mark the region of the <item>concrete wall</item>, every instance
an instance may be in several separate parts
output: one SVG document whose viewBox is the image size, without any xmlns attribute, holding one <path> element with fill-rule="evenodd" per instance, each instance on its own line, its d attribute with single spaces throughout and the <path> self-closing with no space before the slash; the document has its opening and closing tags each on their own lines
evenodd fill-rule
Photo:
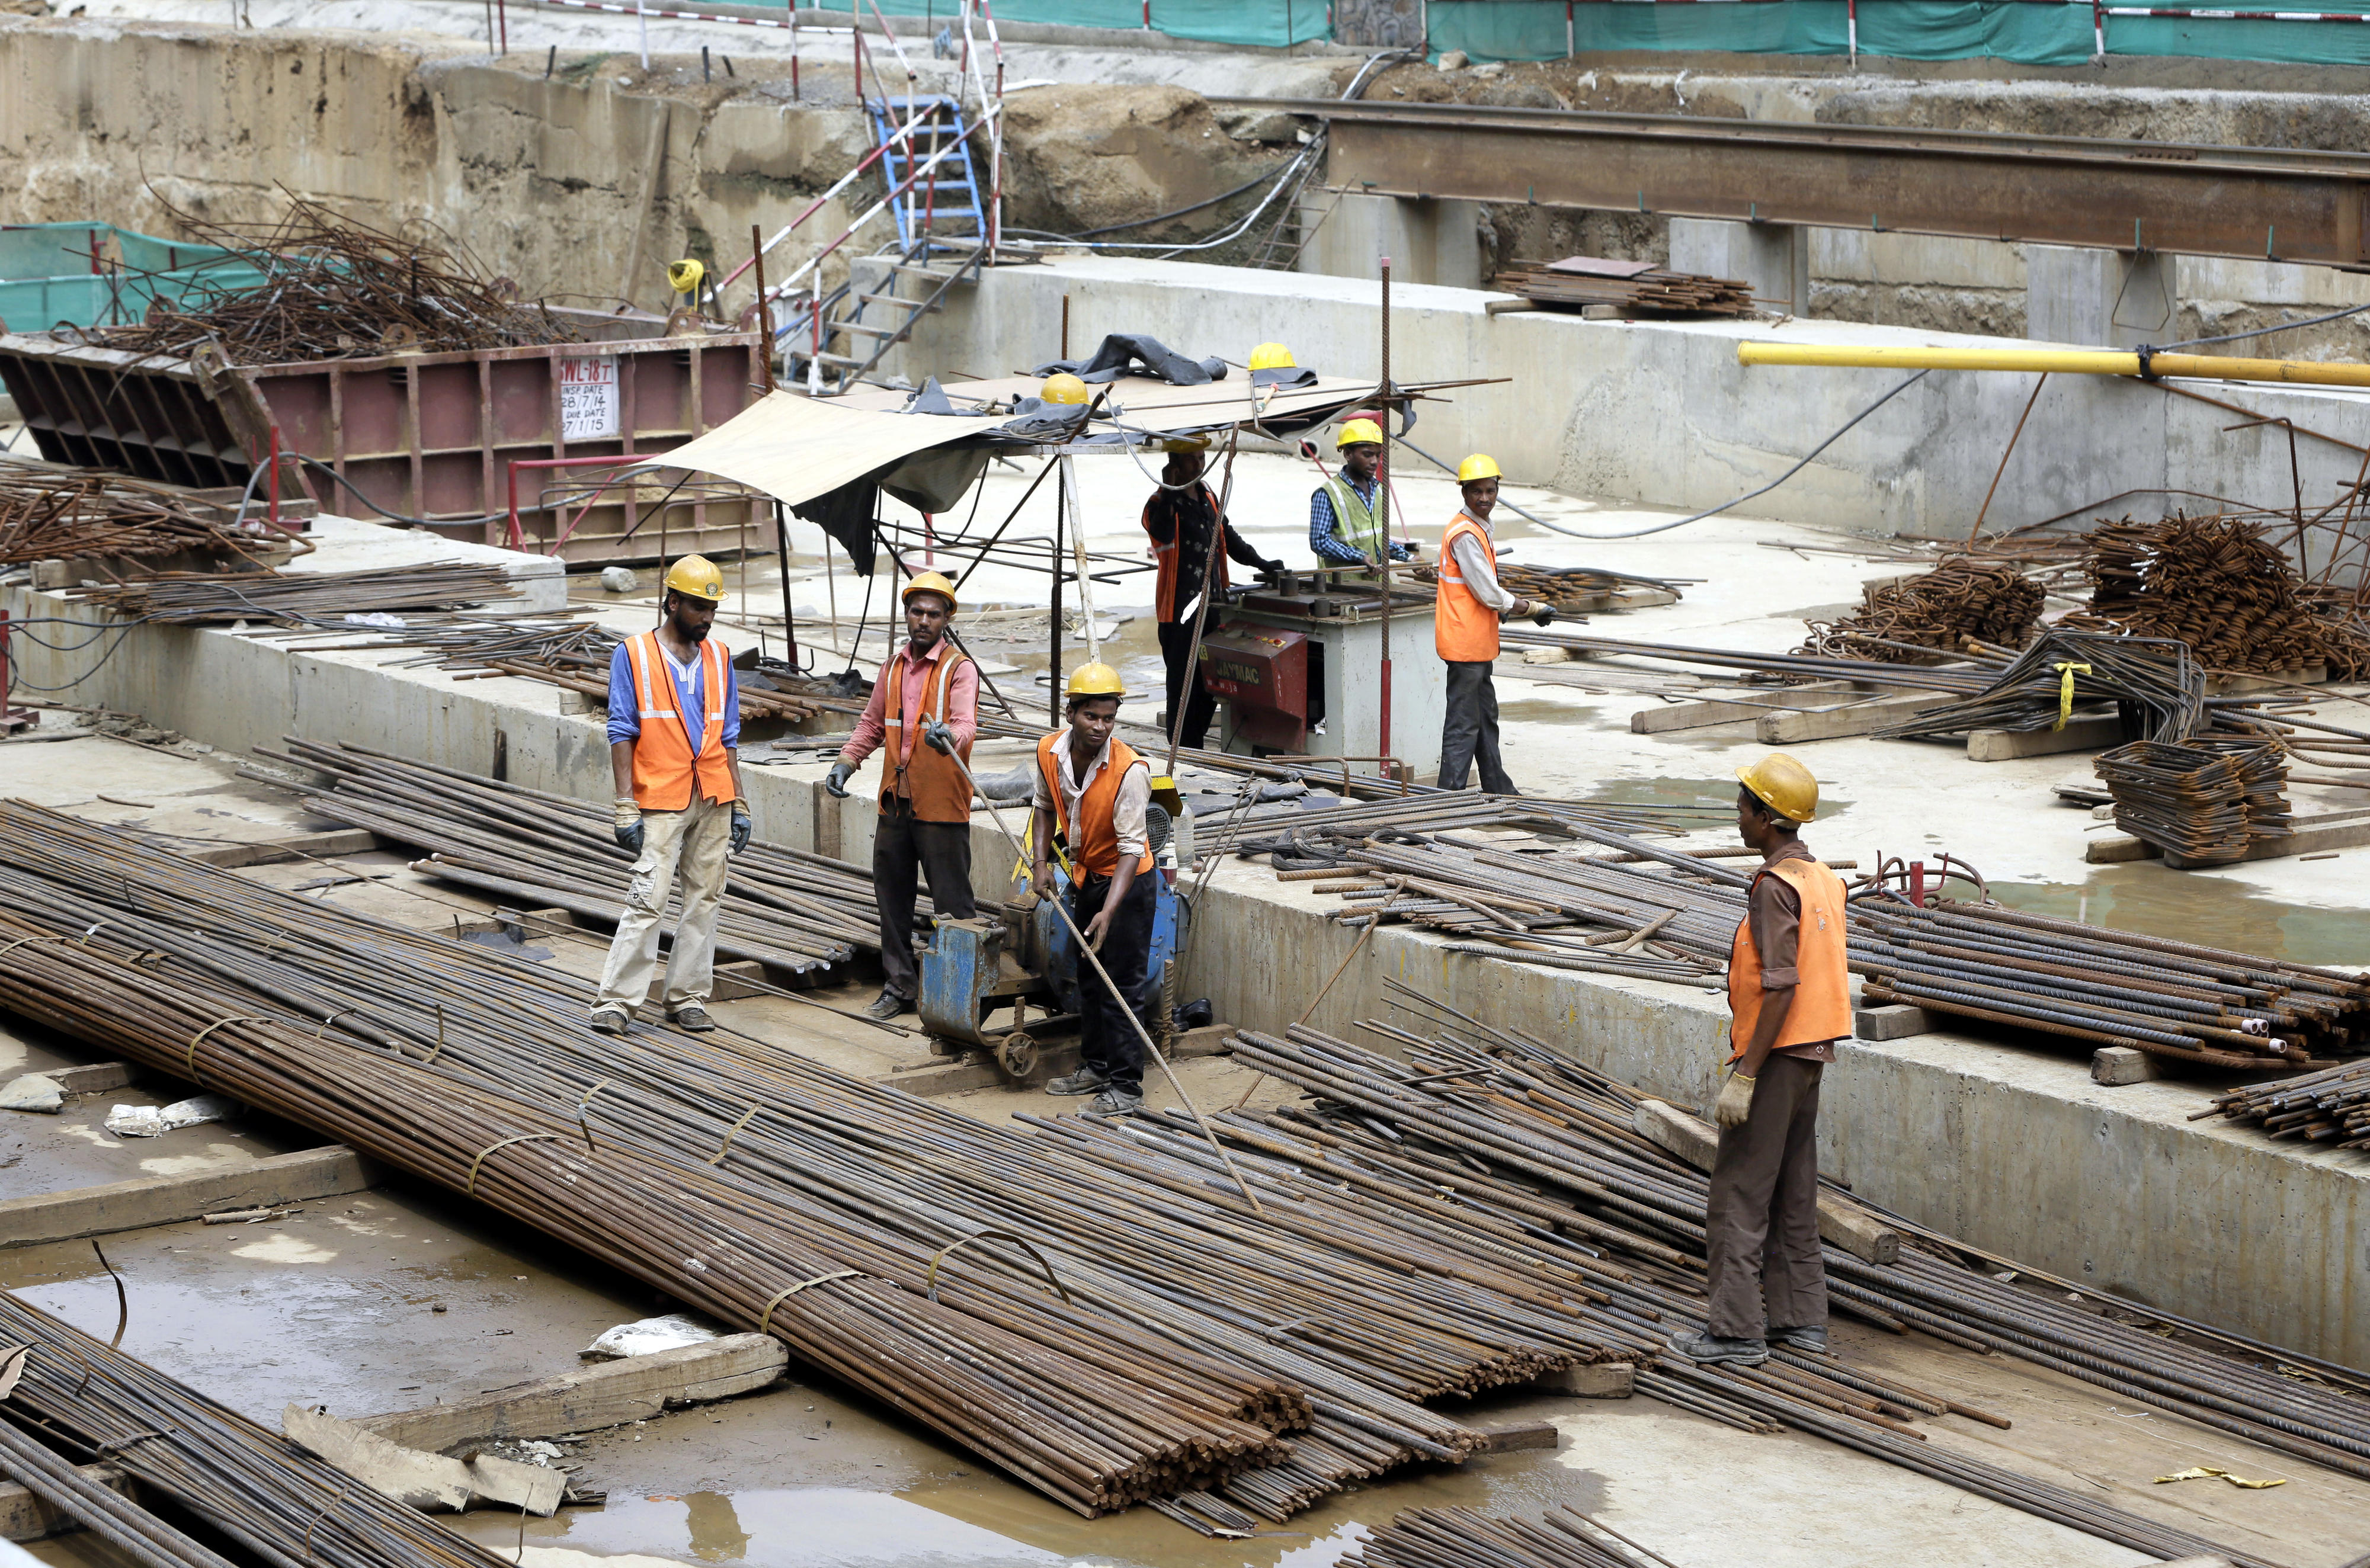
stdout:
<svg viewBox="0 0 2370 1568">
<path fill-rule="evenodd" d="M 1484 292 L 1412 285 L 1394 289 L 1394 375 L 1400 381 L 1489 378 L 1423 406 L 1413 441 L 1451 464 L 1469 450 L 1490 451 L 1513 477 L 1600 498 L 1687 509 L 1720 505 L 1771 481 L 1904 377 L 1890 371 L 1740 367 L 1740 340 L 1998 347 L 1997 339 L 1824 322 L 1593 322 L 1553 311 L 1487 315 Z M 1081 257 L 994 270 L 926 323 L 892 365 L 913 378 L 953 365 L 986 373 L 1041 361 L 1054 351 L 1064 295 L 1070 299 L 1074 344 L 1122 330 L 1150 333 L 1183 351 L 1242 359 L 1262 340 L 1284 340 L 1305 366 L 1364 378 L 1379 373 L 1379 292 L 1373 280 L 1246 271 L 1189 264 Z M 2012 526 L 2088 507 L 2111 517 L 2214 504 L 2148 492 L 2180 489 L 2284 509 L 2293 496 L 2288 440 L 2280 427 L 2226 431 L 2238 417 L 2130 380 L 2059 376 L 2049 380 L 2002 478 L 1986 527 Z M 1963 538 L 1973 525 L 2034 383 L 2029 375 L 1936 372 L 1866 419 L 1801 473 L 1745 509 L 1751 513 L 1876 535 Z M 2370 444 L 2370 399 L 2353 391 L 2254 385 L 2208 388 L 2216 395 L 2358 445 L 2299 439 L 2296 464 L 2307 505 L 2323 504 L 2358 474 L 2361 444 Z"/>
</svg>

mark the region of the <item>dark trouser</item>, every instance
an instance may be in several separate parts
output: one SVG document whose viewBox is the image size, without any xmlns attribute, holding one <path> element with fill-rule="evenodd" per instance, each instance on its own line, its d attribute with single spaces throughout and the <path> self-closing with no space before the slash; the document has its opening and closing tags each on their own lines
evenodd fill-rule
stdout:
<svg viewBox="0 0 2370 1568">
<path fill-rule="evenodd" d="M 1147 970 L 1155 915 L 1156 870 L 1135 876 L 1115 911 L 1099 953 L 1103 966 L 1130 1004 L 1123 1007 L 1082 954 L 1078 965 L 1082 1020 L 1080 1047 L 1082 1065 L 1130 1093 L 1140 1093 L 1144 1065 L 1143 1044 L 1129 1018 L 1131 1011 L 1149 1027 Z M 1082 932 L 1100 910 L 1109 897 L 1111 878 L 1088 875 L 1072 891 L 1072 915 Z"/>
<path fill-rule="evenodd" d="M 1438 786 L 1444 789 L 1464 789 L 1470 766 L 1478 760 L 1482 792 L 1509 795 L 1519 793 L 1501 765 L 1499 740 L 1499 713 L 1490 661 L 1446 661 L 1445 712 Z"/>
<path fill-rule="evenodd" d="M 1215 699 L 1202 683 L 1191 661 L 1194 625 L 1191 621 L 1158 624 L 1157 637 L 1166 666 L 1166 690 L 1170 726 L 1174 727 L 1180 703 L 1184 704 L 1185 721 L 1180 744 L 1191 749 L 1203 746 L 1214 712 Z"/>
<path fill-rule="evenodd" d="M 971 841 L 968 823 L 941 823 L 915 820 L 910 802 L 892 798 L 877 820 L 872 866 L 880 926 L 884 991 L 910 1001 L 918 994 L 918 967 L 913 949 L 918 870 L 926 877 L 937 914 L 951 919 L 968 919 L 976 914 L 971 882 Z"/>
<path fill-rule="evenodd" d="M 1709 1285 L 1708 1330 L 1715 1336 L 1760 1340 L 1767 1328 L 1824 1326 L 1827 1318 L 1827 1297 L 1818 1226 L 1816 1123 L 1823 1063 L 1775 1053 L 1766 1059 L 1755 1085 L 1746 1122 L 1722 1130 L 1709 1184 L 1708 1216 Z"/>
</svg>

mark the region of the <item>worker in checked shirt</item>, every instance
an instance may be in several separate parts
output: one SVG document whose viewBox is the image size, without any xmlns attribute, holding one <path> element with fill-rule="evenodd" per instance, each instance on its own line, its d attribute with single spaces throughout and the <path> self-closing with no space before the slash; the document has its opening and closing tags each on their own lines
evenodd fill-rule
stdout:
<svg viewBox="0 0 2370 1568">
<path fill-rule="evenodd" d="M 1464 507 L 1443 535 L 1435 617 L 1436 649 L 1447 666 L 1444 729 L 1438 788 L 1463 790 L 1473 763 L 1478 761 L 1482 792 L 1501 795 L 1519 794 L 1503 767 L 1500 749 L 1499 714 L 1491 671 L 1500 650 L 1499 623 L 1508 615 L 1530 615 L 1537 608 L 1531 601 L 1508 593 L 1498 579 L 1489 522 L 1498 498 L 1501 471 L 1491 457 L 1478 453 L 1468 456 L 1457 470 Z"/>
<path fill-rule="evenodd" d="M 976 913 L 971 882 L 971 784 L 964 772 L 976 733 L 979 676 L 976 666 L 953 645 L 947 630 L 958 605 L 953 584 L 941 574 L 927 571 L 914 578 L 903 590 L 909 640 L 880 669 L 866 708 L 824 783 L 827 793 L 846 799 L 847 780 L 877 749 L 884 751 L 872 864 L 880 921 L 883 990 L 865 1013 L 883 1021 L 915 1010 L 919 969 L 914 951 L 917 874 L 926 876 L 935 910 L 942 919 L 971 919 Z"/>
<path fill-rule="evenodd" d="M 1309 545 L 1328 567 L 1380 566 L 1386 548 L 1394 561 L 1409 559 L 1419 552 L 1415 544 L 1389 542 L 1378 475 L 1384 437 L 1379 424 L 1373 418 L 1354 418 L 1345 422 L 1336 440 L 1341 461 L 1340 472 L 1314 491 L 1310 509 Z"/>
</svg>

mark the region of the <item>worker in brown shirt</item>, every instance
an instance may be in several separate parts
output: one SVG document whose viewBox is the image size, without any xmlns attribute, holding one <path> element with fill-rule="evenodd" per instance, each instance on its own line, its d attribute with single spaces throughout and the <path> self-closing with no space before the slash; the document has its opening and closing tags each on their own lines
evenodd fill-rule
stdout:
<svg viewBox="0 0 2370 1568">
<path fill-rule="evenodd" d="M 1706 1331 L 1673 1336 L 1671 1348 L 1698 1363 L 1755 1365 L 1766 1360 L 1768 1341 L 1816 1354 L 1826 1350 L 1826 1291 L 1818 1227 L 1816 1122 L 1821 1078 L 1850 1021 L 1844 884 L 1801 842 L 1798 827 L 1817 809 L 1817 781 L 1792 758 L 1778 752 L 1739 772 L 1739 836 L 1764 856 L 1733 940 L 1728 983 L 1731 1011 L 1730 1072 L 1713 1109 L 1720 1138 L 1708 1185 L 1707 1224 L 1709 1297 Z"/>
</svg>

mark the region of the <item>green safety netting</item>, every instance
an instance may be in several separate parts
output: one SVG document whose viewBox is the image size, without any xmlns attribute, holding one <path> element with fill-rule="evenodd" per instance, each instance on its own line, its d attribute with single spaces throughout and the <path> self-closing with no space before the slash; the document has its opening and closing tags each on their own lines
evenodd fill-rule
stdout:
<svg viewBox="0 0 2370 1568">
<path fill-rule="evenodd" d="M 1475 61 L 1560 59 L 1569 50 L 1752 52 L 1843 55 L 1849 48 L 1847 6 L 1840 0 L 1787 0 L 1772 4 L 1645 4 L 1580 0 L 1568 9 L 1561 0 L 1432 0 L 1427 8 L 1431 51 L 1464 50 Z M 1992 58 L 2038 65 L 2080 65 L 2094 55 L 2093 12 L 2085 0 L 1860 0 L 1858 47 L 1863 54 L 1916 60 Z M 2195 56 L 2303 63 L 2370 63 L 2370 22 L 2108 17 L 2104 24 L 2110 54 Z"/>
<path fill-rule="evenodd" d="M 250 290 L 264 281 L 262 272 L 222 247 L 160 239 L 99 222 L 0 226 L 0 318 L 14 331 L 42 331 L 60 325 L 90 326 L 138 320 L 158 294 L 177 303 L 192 291 Z"/>
<path fill-rule="evenodd" d="M 1328 39 L 1331 35 L 1328 0 L 1152 0 L 1149 23 L 1155 31 L 1175 38 L 1261 47 L 1277 47 Z M 1145 24 L 1145 0 L 997 0 L 993 8 L 998 23 L 1029 23 L 1117 29 L 1142 29 Z M 880 0 L 879 10 L 893 21 L 917 17 L 930 34 L 949 23 L 960 28 L 961 8 L 956 0 Z M 869 0 L 852 6 L 834 2 L 800 10 L 853 11 L 868 18 L 874 13 Z"/>
</svg>

